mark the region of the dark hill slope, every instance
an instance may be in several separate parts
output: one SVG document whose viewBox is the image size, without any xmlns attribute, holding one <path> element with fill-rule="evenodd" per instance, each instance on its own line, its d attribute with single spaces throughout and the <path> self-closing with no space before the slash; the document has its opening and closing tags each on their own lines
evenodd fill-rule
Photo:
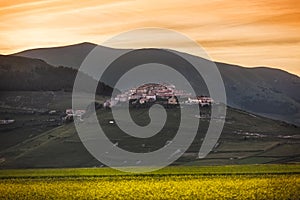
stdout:
<svg viewBox="0 0 300 200">
<path fill-rule="evenodd" d="M 27 58 L 23 57 L 15 56 L 6 56 L 0 55 L 0 90 L 5 91 L 18 91 L 16 90 L 25 91 L 56 91 L 61 90 L 68 91 L 72 91 L 73 85 L 77 74 L 77 70 L 75 69 L 64 67 L 54 67 L 48 64 L 43 60 Z M 112 89 L 101 82 L 98 86 L 97 93 L 100 94 L 108 94 Z M 89 76 L 81 73 L 79 75 L 83 77 L 86 81 L 86 85 L 92 84 L 96 81 Z"/>
</svg>

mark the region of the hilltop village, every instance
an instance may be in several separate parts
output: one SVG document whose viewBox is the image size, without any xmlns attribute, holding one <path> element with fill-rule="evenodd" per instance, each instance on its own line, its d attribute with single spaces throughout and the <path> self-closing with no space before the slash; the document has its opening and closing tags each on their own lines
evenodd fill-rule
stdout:
<svg viewBox="0 0 300 200">
<path fill-rule="evenodd" d="M 32 109 L 26 110 L 24 107 L 23 110 L 17 112 L 22 113 L 31 114 L 40 113 L 44 115 L 49 115 L 49 119 L 47 119 L 47 124 L 50 126 L 55 126 L 60 125 L 63 123 L 73 122 L 74 120 L 79 121 L 84 121 L 84 118 L 88 116 L 92 111 L 93 113 L 92 109 L 95 105 L 96 110 L 103 108 L 110 108 L 114 106 L 118 106 L 130 103 L 129 106 L 137 108 L 149 107 L 150 106 L 157 103 L 162 105 L 168 108 L 172 108 L 181 105 L 196 105 L 198 104 L 202 107 L 209 106 L 215 102 L 212 98 L 205 96 L 201 96 L 193 97 L 192 94 L 185 91 L 176 89 L 174 85 L 162 83 L 162 84 L 153 83 L 149 83 L 138 87 L 127 90 L 115 96 L 108 100 L 104 101 L 104 103 L 96 102 L 91 103 L 87 108 L 83 108 L 75 110 L 71 108 L 68 108 L 62 111 L 56 110 L 42 110 Z M 0 125 L 4 126 L 17 123 L 14 118 L 6 117 L 0 120 Z"/>
<path fill-rule="evenodd" d="M 186 91 L 182 90 L 177 90 L 174 85 L 170 84 L 165 84 L 149 83 L 138 87 L 130 89 L 122 93 L 117 95 L 109 100 L 108 100 L 102 105 L 105 107 L 111 107 L 120 104 L 129 102 L 130 106 L 145 106 L 150 105 L 154 103 L 158 103 L 169 106 L 175 106 L 181 104 L 185 104 L 189 105 L 194 104 L 198 104 L 203 107 L 204 106 L 208 106 L 215 102 L 212 98 L 205 96 L 201 96 L 193 97 L 191 93 L 187 93 Z"/>
<path fill-rule="evenodd" d="M 149 107 L 155 103 L 158 103 L 168 108 L 172 108 L 181 105 L 196 105 L 198 104 L 202 107 L 209 106 L 215 102 L 212 98 L 205 96 L 201 96 L 193 97 L 191 93 L 187 93 L 186 91 L 182 90 L 177 90 L 174 85 L 170 84 L 165 84 L 149 83 L 138 87 L 129 89 L 124 92 L 117 95 L 108 100 L 106 100 L 103 104 L 95 103 L 95 109 L 104 108 L 110 108 L 116 106 L 124 105 L 129 103 L 129 106 L 137 108 Z M 79 110 L 67 109 L 63 117 L 63 122 L 70 122 L 76 119 L 80 121 L 83 121 L 84 116 L 90 112 L 90 106 L 84 110 Z"/>
</svg>

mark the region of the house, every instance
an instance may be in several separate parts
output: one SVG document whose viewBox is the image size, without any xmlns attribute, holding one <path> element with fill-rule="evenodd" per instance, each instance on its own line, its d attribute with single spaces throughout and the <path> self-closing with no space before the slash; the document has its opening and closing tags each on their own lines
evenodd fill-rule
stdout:
<svg viewBox="0 0 300 200">
<path fill-rule="evenodd" d="M 174 96 L 170 97 L 168 100 L 168 104 L 173 105 L 177 105 L 178 103 L 177 98 Z"/>
<path fill-rule="evenodd" d="M 63 116 L 63 121 L 67 123 L 75 121 L 74 120 L 73 115 L 70 114 L 66 115 L 64 118 Z"/>
<path fill-rule="evenodd" d="M 66 112 L 65 112 L 67 115 L 72 114 L 72 116 L 74 112 L 73 109 L 66 109 Z"/>
<path fill-rule="evenodd" d="M 144 97 L 149 100 L 150 100 L 150 99 L 155 101 L 156 99 L 156 95 L 154 94 L 149 94 Z"/>
<path fill-rule="evenodd" d="M 49 113 L 51 115 L 53 115 L 57 113 L 57 111 L 55 110 L 50 110 Z"/>
<path fill-rule="evenodd" d="M 4 120 L 0 120 L 0 125 L 6 125 L 14 123 L 16 121 L 13 119 L 6 119 Z"/>
<path fill-rule="evenodd" d="M 214 101 L 212 98 L 205 96 L 199 96 L 201 97 L 197 97 L 199 101 L 199 103 L 201 106 L 210 105 L 215 102 Z"/>
<path fill-rule="evenodd" d="M 136 93 L 136 88 L 133 88 L 129 90 L 129 94 L 133 94 Z"/>
<path fill-rule="evenodd" d="M 163 99 L 168 99 L 174 95 L 173 93 L 164 93 L 160 92 L 155 94 L 157 95 L 157 96 Z"/>
<path fill-rule="evenodd" d="M 188 93 L 183 90 L 175 90 L 174 93 L 175 96 L 182 98 L 187 98 L 192 96 L 192 94 L 190 93 Z"/>
<path fill-rule="evenodd" d="M 187 101 L 185 102 L 188 104 L 199 104 L 199 102 L 198 98 L 189 97 Z"/>
<path fill-rule="evenodd" d="M 148 99 L 144 98 L 141 98 L 139 101 L 140 104 L 143 104 L 148 102 Z"/>
<path fill-rule="evenodd" d="M 108 100 L 104 102 L 103 105 L 104 108 L 107 108 L 111 107 L 110 100 L 109 102 Z"/>
<path fill-rule="evenodd" d="M 119 101 L 120 99 L 119 95 L 118 97 L 117 95 L 114 99 L 115 101 Z"/>
<path fill-rule="evenodd" d="M 79 109 L 74 111 L 73 109 L 66 109 L 66 116 L 62 119 L 66 122 L 72 122 L 74 119 L 75 116 L 77 120 L 78 118 L 81 122 L 82 121 L 82 117 L 86 112 L 86 110 Z"/>
<path fill-rule="evenodd" d="M 112 99 L 111 100 L 107 100 L 103 103 L 103 107 L 106 108 L 110 108 L 116 105 L 117 105 L 117 104 L 119 101 Z"/>
<path fill-rule="evenodd" d="M 124 95 L 125 96 L 121 96 L 119 99 L 120 102 L 124 102 L 128 101 L 128 97 Z"/>
<path fill-rule="evenodd" d="M 205 96 L 199 96 L 197 97 L 189 97 L 187 101 L 185 102 L 188 104 L 200 104 L 202 106 L 210 105 L 215 102 L 214 101 L 212 98 Z"/>
<path fill-rule="evenodd" d="M 145 88 L 139 88 L 135 91 L 138 93 L 141 93 L 142 94 L 147 92 L 147 89 Z"/>
<path fill-rule="evenodd" d="M 129 95 L 129 100 L 133 100 L 138 99 L 142 97 L 141 95 L 137 95 L 136 92 L 134 95 L 133 93 L 130 97 Z"/>
<path fill-rule="evenodd" d="M 124 102 L 128 101 L 128 96 L 125 92 L 124 94 L 119 94 L 113 99 L 116 101 Z"/>
<path fill-rule="evenodd" d="M 112 100 L 110 102 L 110 107 L 112 107 L 116 105 L 117 105 L 118 101 Z"/>
<path fill-rule="evenodd" d="M 85 115 L 86 111 L 87 110 L 76 110 L 75 112 L 75 116 L 76 116 L 81 118 L 84 113 Z"/>
</svg>

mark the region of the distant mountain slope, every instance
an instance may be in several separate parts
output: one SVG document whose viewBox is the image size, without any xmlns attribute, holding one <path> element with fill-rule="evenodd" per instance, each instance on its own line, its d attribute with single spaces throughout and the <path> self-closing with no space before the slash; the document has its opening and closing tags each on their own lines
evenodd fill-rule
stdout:
<svg viewBox="0 0 300 200">
<path fill-rule="evenodd" d="M 0 55 L 0 90 L 5 91 L 21 90 L 26 91 L 55 91 L 59 90 L 72 91 L 73 85 L 77 74 L 77 70 L 75 69 L 64 67 L 54 67 L 48 64 L 43 60 L 27 58 L 23 57 L 15 56 L 6 56 Z M 97 93 L 100 94 L 108 94 L 112 89 L 112 88 L 102 83 L 98 84 Z M 80 74 L 86 81 L 86 85 L 92 84 L 96 81 L 89 76 L 84 74 Z"/>
<path fill-rule="evenodd" d="M 219 69 L 223 78 L 225 85 L 228 103 L 230 105 L 237 108 L 261 115 L 294 123 L 300 125 L 300 93 L 298 92 L 300 89 L 300 78 L 297 76 L 278 69 L 266 68 L 267 67 L 248 68 L 244 68 L 237 66 L 230 65 L 222 63 L 216 63 Z"/>
<path fill-rule="evenodd" d="M 222 76 L 226 88 L 228 105 L 248 111 L 300 125 L 300 78 L 297 76 L 281 70 L 266 67 L 246 68 L 239 66 L 216 62 Z M 15 54 L 20 56 L 43 59 L 48 63 L 57 66 L 61 65 L 71 67 L 78 69 L 84 59 L 88 54 L 97 44 L 85 43 L 80 44 L 62 47 L 48 48 L 28 50 Z M 103 46 L 104 52 L 114 51 L 114 50 Z M 198 60 L 202 58 L 196 56 L 188 55 L 190 58 Z M 115 51 L 122 51 L 119 49 L 115 49 Z M 183 56 L 188 54 L 182 53 Z"/>
<path fill-rule="evenodd" d="M 12 55 L 27 57 L 30 58 L 34 58 L 41 59 L 45 61 L 49 64 L 55 66 L 62 66 L 71 67 L 77 69 L 78 69 L 80 65 L 86 56 L 93 48 L 97 46 L 96 44 L 88 43 L 79 43 L 81 44 L 77 44 L 68 46 L 59 47 L 47 48 L 40 48 L 38 49 L 26 50 Z"/>
</svg>

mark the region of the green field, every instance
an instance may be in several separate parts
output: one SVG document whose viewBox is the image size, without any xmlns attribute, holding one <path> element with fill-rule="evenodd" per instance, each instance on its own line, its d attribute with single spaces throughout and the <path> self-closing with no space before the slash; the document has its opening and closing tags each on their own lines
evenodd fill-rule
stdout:
<svg viewBox="0 0 300 200">
<path fill-rule="evenodd" d="M 118 171 L 109 168 L 47 169 L 5 170 L 0 170 L 0 199 L 297 199 L 300 195 L 300 165 L 255 165 L 200 167 L 168 167 L 154 172 L 142 174 L 131 174 Z"/>
<path fill-rule="evenodd" d="M 83 145 L 73 124 L 62 123 L 61 116 L 71 105 L 71 93 L 62 91 L 37 91 L 33 92 L 25 91 L 12 91 L 8 92 L 0 92 L 0 119 L 14 119 L 16 123 L 0 126 L 0 169 L 21 168 L 57 168 L 98 167 L 103 165 L 88 152 Z M 243 111 L 228 107 L 224 128 L 217 144 L 207 157 L 198 160 L 197 156 L 209 123 L 209 118 L 206 117 L 199 119 L 199 129 L 196 137 L 188 150 L 173 164 L 178 165 L 194 165 L 198 166 L 217 165 L 260 164 L 300 163 L 299 149 L 300 145 L 299 127 L 282 122 L 251 114 Z M 167 109 L 172 117 L 164 130 L 160 133 L 151 138 L 137 140 L 122 133 L 117 126 L 107 123 L 113 118 L 106 109 L 98 109 L 97 115 L 102 128 L 106 130 L 110 139 L 114 143 L 118 142 L 119 147 L 132 152 L 147 152 L 159 149 L 175 136 L 177 131 L 174 127 L 178 126 L 177 113 L 172 109 Z M 150 122 L 148 108 L 131 109 L 131 115 L 136 123 L 143 126 Z M 209 116 L 210 108 L 200 108 L 204 116 Z M 107 97 L 96 96 L 97 103 L 103 102 Z M 56 114 L 49 115 L 49 110 L 57 110 Z M 191 126 L 187 123 L 182 126 L 185 130 Z M 187 106 L 183 109 L 193 110 L 193 106 Z M 194 119 L 195 115 L 188 116 Z M 84 120 L 88 122 L 88 118 Z"/>
</svg>

